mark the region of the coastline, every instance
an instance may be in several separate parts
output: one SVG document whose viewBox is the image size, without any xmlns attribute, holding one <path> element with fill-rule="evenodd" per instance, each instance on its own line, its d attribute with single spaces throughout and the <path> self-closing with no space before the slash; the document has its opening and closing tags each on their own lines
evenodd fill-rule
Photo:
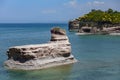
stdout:
<svg viewBox="0 0 120 80">
<path fill-rule="evenodd" d="M 113 35 L 118 36 L 116 35 L 120 36 L 120 33 L 111 33 L 108 35 L 112 35 L 115 36 Z"/>
<path fill-rule="evenodd" d="M 93 33 L 74 33 L 77 35 L 93 35 Z"/>
<path fill-rule="evenodd" d="M 107 35 L 116 36 L 120 36 L 120 33 L 114 33 L 116 32 L 110 33 L 86 33 L 82 32 L 84 33 L 77 32 L 79 33 L 75 33 L 75 35 Z"/>
<path fill-rule="evenodd" d="M 119 62 L 120 64 L 120 44 L 119 46 L 120 41 L 120 37 L 118 36 L 100 35 L 80 36 L 76 36 L 75 33 L 77 32 L 68 32 L 66 25 L 60 26 L 65 29 L 66 29 L 72 46 L 72 52 L 75 57 L 78 61 L 76 63 L 72 63 L 53 67 L 37 70 L 11 70 L 7 69 L 4 67 L 3 66 L 4 61 L 7 60 L 6 51 L 9 47 L 14 46 L 34 44 L 45 43 L 50 39 L 49 32 L 50 26 L 52 29 L 52 26 L 45 25 L 45 26 L 42 25 L 37 25 L 39 26 L 33 25 L 33 29 L 32 27 L 25 27 L 21 25 L 18 25 L 18 27 L 14 27 L 14 25 L 12 26 L 7 28 L 3 26 L 0 29 L 1 33 L 1 37 L 0 39 L 1 43 L 0 47 L 1 57 L 0 61 L 1 63 L 0 69 L 1 67 L 1 74 L 0 76 L 2 80 L 12 80 L 17 79 L 22 80 L 26 79 L 31 80 L 39 80 L 37 79 L 44 80 L 50 80 L 48 79 L 55 80 L 63 79 L 68 80 L 75 80 L 79 78 L 80 79 L 85 80 L 93 79 L 97 80 L 99 75 L 99 79 L 116 79 L 116 78 L 119 79 L 120 71 Z M 38 28 L 41 27 L 42 27 L 43 26 L 43 28 Z M 21 33 L 21 36 L 17 36 L 20 35 Z M 55 24 L 50 24 L 53 25 Z"/>
</svg>

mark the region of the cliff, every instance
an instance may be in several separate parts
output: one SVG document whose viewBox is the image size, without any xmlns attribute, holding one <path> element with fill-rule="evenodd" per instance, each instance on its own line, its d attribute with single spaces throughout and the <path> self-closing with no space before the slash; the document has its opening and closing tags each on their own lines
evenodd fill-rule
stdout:
<svg viewBox="0 0 120 80">
<path fill-rule="evenodd" d="M 43 44 L 29 45 L 18 46 L 10 47 L 8 51 L 7 50 L 8 59 L 9 60 L 5 61 L 5 67 L 7 67 L 9 69 L 17 69 L 28 70 L 41 69 L 50 67 L 55 66 L 67 64 L 73 63 L 77 61 L 71 53 L 71 45 L 67 36 L 65 30 L 58 28 L 54 28 L 52 29 L 51 30 L 51 40 L 47 43 Z"/>
</svg>

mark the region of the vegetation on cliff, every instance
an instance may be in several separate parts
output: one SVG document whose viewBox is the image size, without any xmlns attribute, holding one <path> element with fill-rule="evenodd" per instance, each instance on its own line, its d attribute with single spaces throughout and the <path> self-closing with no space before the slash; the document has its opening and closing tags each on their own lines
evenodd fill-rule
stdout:
<svg viewBox="0 0 120 80">
<path fill-rule="evenodd" d="M 83 16 L 76 19 L 76 21 L 77 19 L 80 23 L 79 22 L 80 26 L 87 26 L 85 25 L 93 27 L 96 26 L 100 28 L 102 28 L 104 25 L 104 27 L 108 27 L 113 26 L 120 25 L 120 12 L 112 10 L 113 9 L 109 9 L 106 11 L 92 9 L 91 12 L 90 12 L 87 14 L 86 14 Z"/>
</svg>

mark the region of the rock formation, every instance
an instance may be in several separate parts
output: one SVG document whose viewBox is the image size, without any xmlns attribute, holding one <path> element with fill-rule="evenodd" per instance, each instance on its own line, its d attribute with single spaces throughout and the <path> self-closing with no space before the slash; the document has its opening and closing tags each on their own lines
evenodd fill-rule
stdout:
<svg viewBox="0 0 120 80">
<path fill-rule="evenodd" d="M 80 22 L 77 20 L 71 20 L 73 21 L 69 21 L 69 27 L 68 25 L 69 31 L 78 31 L 80 27 L 80 23 L 79 25 Z"/>
<path fill-rule="evenodd" d="M 90 23 L 86 22 L 81 22 L 80 24 L 80 21 L 76 20 L 71 20 L 73 21 L 69 21 L 69 25 L 68 28 L 69 26 L 69 31 L 76 31 L 77 33 L 75 34 L 80 35 L 87 35 L 91 34 L 89 35 L 93 34 L 91 35 L 95 34 L 106 35 L 120 35 L 120 25 L 119 24 L 117 25 L 104 26 L 100 28 L 100 27 L 97 26 L 99 25 L 94 26 L 95 27 L 88 25 Z M 84 23 L 84 25 L 81 25 L 81 23 Z M 93 24 L 95 25 L 95 23 Z"/>
<path fill-rule="evenodd" d="M 8 51 L 7 50 L 8 59 L 9 60 L 5 61 L 5 67 L 7 67 L 9 69 L 17 69 L 28 70 L 41 69 L 49 67 L 61 65 L 73 63 L 77 61 L 73 56 L 71 53 L 71 43 L 70 45 L 69 40 L 67 36 L 66 37 L 66 33 L 65 30 L 58 28 L 55 28 L 51 29 L 51 39 L 48 43 L 44 44 L 29 45 L 25 45 L 21 46 L 10 47 Z"/>
</svg>

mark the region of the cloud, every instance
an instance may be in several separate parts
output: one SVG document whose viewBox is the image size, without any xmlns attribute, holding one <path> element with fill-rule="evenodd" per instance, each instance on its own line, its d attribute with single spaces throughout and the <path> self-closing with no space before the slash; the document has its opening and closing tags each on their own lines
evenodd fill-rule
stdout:
<svg viewBox="0 0 120 80">
<path fill-rule="evenodd" d="M 89 2 L 86 4 L 91 5 L 97 6 L 106 4 L 102 1 L 92 1 L 94 2 Z"/>
<path fill-rule="evenodd" d="M 63 4 L 66 6 L 76 7 L 77 5 L 77 0 L 71 0 L 68 2 Z"/>
<path fill-rule="evenodd" d="M 42 13 L 45 14 L 53 14 L 57 12 L 56 10 L 50 9 L 46 9 L 48 10 L 43 10 Z"/>
<path fill-rule="evenodd" d="M 95 1 L 94 0 L 93 4 L 98 5 L 103 5 L 104 3 L 105 2 Z"/>
</svg>

